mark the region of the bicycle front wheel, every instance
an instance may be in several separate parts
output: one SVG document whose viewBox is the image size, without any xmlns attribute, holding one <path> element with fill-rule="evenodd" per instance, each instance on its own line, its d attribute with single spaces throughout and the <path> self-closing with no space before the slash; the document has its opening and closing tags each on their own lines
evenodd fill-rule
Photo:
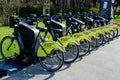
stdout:
<svg viewBox="0 0 120 80">
<path fill-rule="evenodd" d="M 7 59 L 11 58 L 15 58 L 16 56 L 20 54 L 20 49 L 19 45 L 17 41 L 14 37 L 10 36 L 8 36 L 4 37 L 1 41 L 1 55 L 2 59 L 6 60 Z"/>
<path fill-rule="evenodd" d="M 62 66 L 64 61 L 63 52 L 57 50 L 57 51 L 54 50 L 50 53 L 51 54 L 45 57 L 41 57 L 39 58 L 40 62 L 40 65 L 45 69 L 48 71 L 53 72 L 59 70 Z"/>
</svg>

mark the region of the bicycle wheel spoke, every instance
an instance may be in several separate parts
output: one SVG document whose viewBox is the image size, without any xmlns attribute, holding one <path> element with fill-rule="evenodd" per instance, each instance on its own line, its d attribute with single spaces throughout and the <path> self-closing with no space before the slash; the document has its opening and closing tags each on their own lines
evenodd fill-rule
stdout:
<svg viewBox="0 0 120 80">
<path fill-rule="evenodd" d="M 66 47 L 66 52 L 64 54 L 64 59 L 65 63 L 70 63 L 76 60 L 79 54 L 79 52 L 77 46 L 73 45 L 68 45 L 67 49 Z"/>
<path fill-rule="evenodd" d="M 5 59 L 14 58 L 18 55 L 20 54 L 20 50 L 17 40 L 16 41 L 13 37 L 9 36 L 4 37 L 1 41 L 1 56 Z"/>
<path fill-rule="evenodd" d="M 59 53 L 62 54 L 61 52 L 53 51 L 49 56 L 46 57 L 43 61 L 41 60 L 40 63 L 42 67 L 45 68 L 46 70 L 48 70 L 48 71 L 55 71 L 62 67 L 63 64 L 63 58 L 62 59 L 63 55 L 61 56 L 59 55 Z M 40 59 L 42 59 L 40 58 Z M 54 52 L 54 53 L 53 52 Z"/>
</svg>

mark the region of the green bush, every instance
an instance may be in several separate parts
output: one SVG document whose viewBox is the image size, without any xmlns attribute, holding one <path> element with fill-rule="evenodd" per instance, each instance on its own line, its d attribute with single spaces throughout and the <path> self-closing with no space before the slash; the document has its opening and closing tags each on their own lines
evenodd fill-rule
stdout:
<svg viewBox="0 0 120 80">
<path fill-rule="evenodd" d="M 42 7 L 38 6 L 23 6 L 25 7 L 20 7 L 20 17 L 26 17 L 30 14 L 37 14 L 39 17 L 42 13 Z"/>
<path fill-rule="evenodd" d="M 62 8 L 60 7 L 58 7 L 54 8 L 56 7 L 51 7 L 50 10 L 50 14 L 53 15 L 59 12 L 61 12 Z"/>
<path fill-rule="evenodd" d="M 89 12 L 91 10 L 87 7 L 71 7 L 67 8 L 65 7 L 63 8 L 59 7 L 53 8 L 55 7 L 51 7 L 51 15 L 54 15 L 56 13 L 61 12 L 65 13 L 70 12 L 74 13 L 77 12 Z"/>
<path fill-rule="evenodd" d="M 51 7 L 50 14 L 53 15 L 59 12 L 67 13 L 68 12 L 74 12 L 72 13 L 77 12 L 88 12 L 91 10 L 87 7 L 68 7 L 70 8 L 64 7 L 65 8 L 57 7 Z M 20 10 L 20 17 L 26 17 L 30 14 L 37 14 L 38 16 L 42 15 L 42 9 L 43 11 L 42 7 L 38 6 L 23 6 L 25 7 L 21 7 Z"/>
</svg>

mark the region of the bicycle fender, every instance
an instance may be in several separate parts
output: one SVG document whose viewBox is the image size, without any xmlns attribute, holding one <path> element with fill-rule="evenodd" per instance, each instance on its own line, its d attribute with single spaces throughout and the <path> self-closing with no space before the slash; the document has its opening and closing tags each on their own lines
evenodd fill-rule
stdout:
<svg viewBox="0 0 120 80">
<path fill-rule="evenodd" d="M 90 41 L 90 39 L 88 38 L 89 37 L 81 33 L 76 33 L 71 36 L 76 40 L 80 42 L 81 41 L 86 41 L 84 40 Z"/>
<path fill-rule="evenodd" d="M 105 28 L 107 31 L 108 32 L 112 30 L 114 30 L 114 28 L 115 28 L 113 24 L 112 24 L 105 26 Z"/>
<path fill-rule="evenodd" d="M 104 32 L 101 32 L 103 31 L 95 28 L 90 30 L 90 31 L 94 33 L 97 37 L 101 34 L 104 35 Z"/>
<path fill-rule="evenodd" d="M 104 35 L 106 33 L 104 31 L 99 28 L 95 28 L 97 29 L 97 33 Z"/>
<path fill-rule="evenodd" d="M 90 31 L 83 31 L 85 32 L 81 32 L 86 35 L 90 38 L 95 37 L 93 38 L 97 38 L 97 36 L 95 35 L 96 34 Z"/>
<path fill-rule="evenodd" d="M 46 37 L 45 38 L 46 41 L 51 40 L 52 42 L 53 39 L 50 33 L 47 33 Z M 45 35 L 45 32 L 40 32 L 40 33 L 42 37 L 43 39 Z"/>
<path fill-rule="evenodd" d="M 8 49 L 13 52 L 15 52 L 18 56 L 20 52 L 20 47 L 16 45 L 18 45 L 18 44 L 16 40 L 14 40 L 10 48 Z"/>
<path fill-rule="evenodd" d="M 68 36 L 64 36 L 64 37 L 59 38 L 57 42 L 59 42 L 62 46 L 67 47 L 67 45 L 71 44 L 75 45 L 79 45 L 79 43 L 73 38 Z"/>
<path fill-rule="evenodd" d="M 104 27 L 100 27 L 99 30 L 103 31 L 104 33 L 109 31 Z"/>
<path fill-rule="evenodd" d="M 54 50 L 59 50 L 63 52 L 65 52 L 65 49 L 58 43 L 54 41 L 47 41 L 43 43 L 42 43 L 40 47 L 38 48 L 37 55 L 39 57 L 45 57 L 51 53 L 53 49 Z"/>
<path fill-rule="evenodd" d="M 91 28 L 91 31 L 96 33 L 97 34 L 103 34 L 103 32 L 97 28 L 93 28 L 92 30 Z"/>
</svg>

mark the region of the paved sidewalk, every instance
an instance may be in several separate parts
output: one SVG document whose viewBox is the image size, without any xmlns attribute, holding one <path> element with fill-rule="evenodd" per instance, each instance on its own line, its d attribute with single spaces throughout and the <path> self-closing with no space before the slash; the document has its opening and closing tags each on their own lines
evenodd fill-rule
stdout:
<svg viewBox="0 0 120 80">
<path fill-rule="evenodd" d="M 42 69 L 39 64 L 29 66 L 28 68 L 23 69 L 23 70 L 11 75 L 4 78 L 6 80 L 120 80 L 120 36 L 119 38 L 114 40 L 109 43 L 111 44 L 106 44 L 106 45 L 101 47 L 97 50 L 93 51 L 90 55 L 83 57 L 83 59 L 79 59 L 75 62 L 70 65 L 71 64 L 65 65 L 62 68 L 62 69 L 54 73 L 47 72 Z"/>
</svg>

